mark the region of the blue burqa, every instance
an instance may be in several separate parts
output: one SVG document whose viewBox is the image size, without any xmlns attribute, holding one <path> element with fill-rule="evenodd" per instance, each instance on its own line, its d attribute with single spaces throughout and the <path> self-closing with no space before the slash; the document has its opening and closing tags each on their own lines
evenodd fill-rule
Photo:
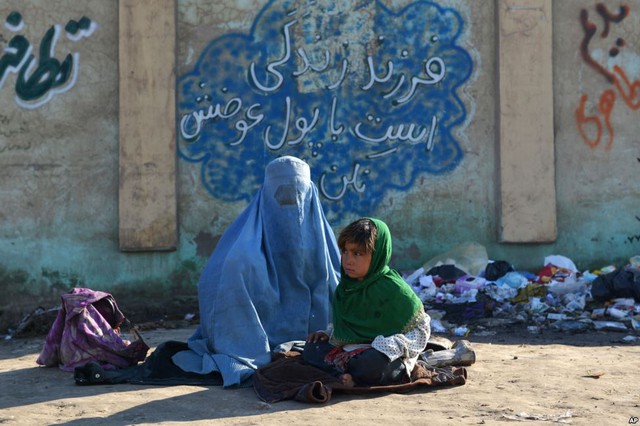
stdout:
<svg viewBox="0 0 640 426">
<path fill-rule="evenodd" d="M 252 201 L 223 234 L 200 278 L 198 289 L 200 325 L 188 341 L 190 350 L 179 352 L 172 359 L 182 370 L 203 374 L 220 372 L 225 387 L 240 384 L 252 375 L 254 370 L 271 362 L 271 349 L 282 343 L 305 339 L 310 332 L 324 329 L 331 319 L 331 301 L 339 279 L 340 261 L 338 247 L 332 230 L 324 215 L 319 199 L 317 188 L 311 180 L 309 166 L 302 160 L 288 156 L 271 161 L 266 167 L 264 183 Z"/>
</svg>

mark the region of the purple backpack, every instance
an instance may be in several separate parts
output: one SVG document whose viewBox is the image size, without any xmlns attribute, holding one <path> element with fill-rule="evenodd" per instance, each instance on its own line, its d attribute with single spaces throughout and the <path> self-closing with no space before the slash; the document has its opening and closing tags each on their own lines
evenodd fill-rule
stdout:
<svg viewBox="0 0 640 426">
<path fill-rule="evenodd" d="M 47 367 L 59 366 L 62 370 L 71 371 L 90 362 L 97 362 L 105 368 L 122 368 L 134 365 L 145 359 L 149 348 L 139 335 L 134 330 L 137 340 L 130 342 L 121 338 L 119 328 L 125 319 L 111 294 L 86 288 L 74 288 L 68 293 L 61 295 L 62 307 L 46 338 L 44 346 L 36 362 Z"/>
</svg>

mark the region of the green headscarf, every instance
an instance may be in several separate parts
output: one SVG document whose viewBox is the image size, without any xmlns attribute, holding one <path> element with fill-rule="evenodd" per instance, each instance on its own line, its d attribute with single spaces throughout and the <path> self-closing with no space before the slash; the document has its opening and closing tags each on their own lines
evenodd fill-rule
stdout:
<svg viewBox="0 0 640 426">
<path fill-rule="evenodd" d="M 392 242 L 390 232 L 386 224 L 378 219 L 369 218 L 377 228 L 377 237 L 370 267 L 364 279 L 360 281 L 349 279 L 341 265 L 341 279 L 334 296 L 333 315 L 333 323 L 334 327 L 332 343 L 340 346 L 350 343 L 370 343 L 379 335 L 387 337 L 395 334 L 404 333 L 414 328 L 421 317 L 424 309 L 421 301 L 410 286 L 404 281 L 400 274 L 388 266 L 392 252 Z"/>
</svg>

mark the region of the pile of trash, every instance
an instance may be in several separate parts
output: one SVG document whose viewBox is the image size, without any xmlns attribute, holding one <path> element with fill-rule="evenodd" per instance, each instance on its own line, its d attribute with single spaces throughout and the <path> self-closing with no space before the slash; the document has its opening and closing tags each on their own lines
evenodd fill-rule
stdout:
<svg viewBox="0 0 640 426">
<path fill-rule="evenodd" d="M 485 247 L 476 243 L 466 243 L 428 261 L 422 267 L 403 277 L 423 302 L 432 319 L 432 332 L 445 333 L 457 336 L 467 336 L 472 330 L 468 324 L 475 324 L 475 333 L 492 333 L 486 328 L 508 324 L 525 323 L 530 333 L 538 333 L 547 328 L 565 331 L 580 332 L 591 330 L 616 331 L 640 334 L 640 255 L 631 257 L 628 264 L 620 268 L 612 264 L 597 270 L 578 271 L 572 260 L 560 255 L 546 256 L 541 270 L 536 273 L 516 270 L 512 264 L 503 260 L 489 261 Z M 452 311 L 458 314 L 454 321 L 444 320 Z M 624 340 L 630 342 L 640 340 L 639 336 L 629 335 Z"/>
</svg>

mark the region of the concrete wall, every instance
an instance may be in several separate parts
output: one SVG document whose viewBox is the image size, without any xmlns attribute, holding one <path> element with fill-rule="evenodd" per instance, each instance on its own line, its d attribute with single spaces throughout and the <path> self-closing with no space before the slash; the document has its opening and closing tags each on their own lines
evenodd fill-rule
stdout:
<svg viewBox="0 0 640 426">
<path fill-rule="evenodd" d="M 193 295 L 198 274 L 223 231 L 247 203 L 261 183 L 265 164 L 278 155 L 295 155 L 308 160 L 328 217 L 337 231 L 359 215 L 372 215 L 388 221 L 394 237 L 395 267 L 414 270 L 431 257 L 469 240 L 483 244 L 492 259 L 508 259 L 519 268 L 537 270 L 547 254 L 561 254 L 572 258 L 581 269 L 623 262 L 640 251 L 640 145 L 639 141 L 640 77 L 640 5 L 635 2 L 537 1 L 358 1 L 254 1 L 157 0 L 156 6 L 176 15 L 175 56 L 175 123 L 157 120 L 155 124 L 176 133 L 177 177 L 173 184 L 161 169 L 154 180 L 177 186 L 177 243 L 174 250 L 122 250 L 122 183 L 118 170 L 126 162 L 120 149 L 131 145 L 132 128 L 120 126 L 119 104 L 131 81 L 120 80 L 119 41 L 128 34 L 118 24 L 124 2 L 99 0 L 73 1 L 4 0 L 0 6 L 0 46 L 4 48 L 0 62 L 0 280 L 2 329 L 39 305 L 56 304 L 59 294 L 75 284 L 114 292 L 120 300 L 126 296 L 163 301 L 176 294 Z M 516 32 L 525 42 L 537 26 L 551 23 L 552 43 L 542 42 L 521 66 L 530 73 L 500 73 L 500 64 L 510 59 L 507 37 Z M 534 110 L 545 102 L 552 104 L 553 140 L 540 139 L 537 131 L 507 127 L 512 113 L 536 123 L 546 123 Z M 542 226 L 533 219 L 543 214 L 555 222 L 552 241 L 526 232 L 520 243 L 505 242 L 505 223 L 512 234 Z M 546 52 L 552 54 L 551 78 L 533 79 Z M 551 97 L 525 102 L 522 94 L 535 93 L 538 85 L 552 88 Z M 152 133 L 148 119 L 136 130 L 139 140 Z M 531 146 L 551 146 L 540 161 Z M 141 199 L 149 196 L 143 185 L 130 193 Z M 514 211 L 503 208 L 510 196 L 520 205 Z M 164 64 L 146 60 L 142 67 L 161 69 Z M 136 206 L 125 213 L 135 218 Z"/>
</svg>

